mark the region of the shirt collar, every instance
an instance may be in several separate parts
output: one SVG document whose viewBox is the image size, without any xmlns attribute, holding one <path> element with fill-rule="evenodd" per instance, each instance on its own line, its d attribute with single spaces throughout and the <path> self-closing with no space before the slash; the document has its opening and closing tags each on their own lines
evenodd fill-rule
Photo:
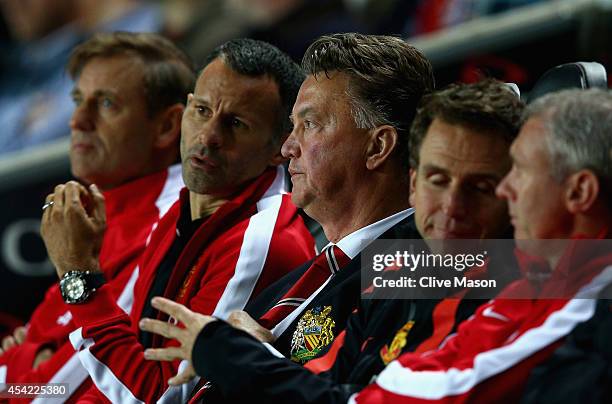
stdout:
<svg viewBox="0 0 612 404">
<path fill-rule="evenodd" d="M 332 245 L 337 245 L 352 261 L 369 243 L 378 238 L 385 232 L 398 223 L 414 213 L 414 208 L 408 208 L 408 209 L 401 211 L 357 230 L 344 237 L 336 243 L 330 243 L 325 246 L 322 251 L 324 251 Z"/>
</svg>

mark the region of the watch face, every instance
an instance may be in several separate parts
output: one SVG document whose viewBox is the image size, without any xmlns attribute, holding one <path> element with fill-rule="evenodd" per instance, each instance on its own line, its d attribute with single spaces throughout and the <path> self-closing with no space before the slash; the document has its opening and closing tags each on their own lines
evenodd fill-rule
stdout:
<svg viewBox="0 0 612 404">
<path fill-rule="evenodd" d="M 85 276 L 81 273 L 76 271 L 71 271 L 64 276 L 60 282 L 60 289 L 65 302 L 71 304 L 79 303 L 83 301 L 87 298 L 88 292 Z"/>
<path fill-rule="evenodd" d="M 65 283 L 65 287 L 66 295 L 72 299 L 77 300 L 84 294 L 85 290 L 85 284 L 83 278 L 71 278 L 67 279 Z"/>
</svg>

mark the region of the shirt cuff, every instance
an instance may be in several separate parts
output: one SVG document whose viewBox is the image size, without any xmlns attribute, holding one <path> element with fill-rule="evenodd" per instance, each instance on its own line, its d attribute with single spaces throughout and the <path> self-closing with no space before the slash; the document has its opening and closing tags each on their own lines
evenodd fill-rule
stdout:
<svg viewBox="0 0 612 404">
<path fill-rule="evenodd" d="M 263 343 L 263 344 L 268 350 L 268 351 L 276 357 L 279 358 L 285 358 L 285 356 L 277 350 L 270 344 L 266 342 Z"/>
</svg>

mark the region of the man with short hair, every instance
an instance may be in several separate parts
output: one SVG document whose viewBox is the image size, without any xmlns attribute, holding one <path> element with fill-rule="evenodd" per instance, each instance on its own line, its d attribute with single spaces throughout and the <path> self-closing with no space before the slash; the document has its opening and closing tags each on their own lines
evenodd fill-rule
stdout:
<svg viewBox="0 0 612 404">
<path fill-rule="evenodd" d="M 504 201 L 495 200 L 494 189 L 510 168 L 509 148 L 519 129 L 522 103 L 505 84 L 493 79 L 473 84 L 459 84 L 423 97 L 410 131 L 409 142 L 413 165 L 411 195 L 415 210 L 416 228 L 409 236 L 416 239 L 421 234 L 431 239 L 450 238 L 454 235 L 465 238 L 503 237 L 510 225 Z M 235 348 L 236 344 L 211 343 L 205 336 L 199 336 L 192 354 L 195 368 L 222 386 L 223 398 L 228 399 L 244 396 L 268 400 L 308 402 L 345 402 L 351 394 L 367 385 L 371 378 L 402 353 L 441 343 L 457 324 L 470 316 L 484 300 L 470 300 L 475 296 L 471 291 L 461 290 L 447 299 L 402 300 L 398 299 L 362 300 L 354 312 L 349 316 L 346 327 L 323 353 L 301 367 L 287 360 L 272 357 L 252 339 L 234 355 L 247 357 L 250 363 L 245 369 L 237 370 L 234 363 L 217 369 L 221 372 L 244 372 L 248 382 L 234 383 L 230 390 L 223 381 L 226 374 L 214 374 L 208 369 Z M 492 257 L 488 269 L 499 281 L 498 288 L 508 282 L 506 257 Z M 470 206 L 486 210 L 473 219 L 461 213 Z M 440 234 L 430 233 L 430 222 L 434 222 Z M 463 158 L 469 160 L 466 166 L 455 164 Z M 427 213 L 419 216 L 420 209 Z M 204 401 L 213 399 L 209 394 Z"/>
<path fill-rule="evenodd" d="M 161 295 L 178 300 L 198 312 L 225 317 L 232 311 L 240 309 L 269 284 L 311 257 L 314 251 L 313 240 L 285 190 L 285 172 L 279 164 L 284 160 L 278 148 L 289 132 L 290 123 L 285 113 L 294 100 L 303 78 L 301 70 L 289 57 L 271 45 L 260 41 L 237 39 L 221 45 L 208 58 L 183 113 L 181 141 L 182 175 L 187 186 L 151 235 L 151 240 L 139 263 L 139 275 L 134 287 L 134 301 L 130 317 L 110 298 L 108 289 L 98 278 L 100 267 L 97 250 L 105 225 L 102 196 L 93 184 L 88 191 L 72 182 L 60 187 L 48 199 L 55 202 L 43 215 L 42 232 L 50 257 L 57 269 L 67 302 L 72 303 L 71 311 L 79 328 L 71 334 L 71 342 L 99 391 L 91 391 L 89 396 L 103 394 L 110 402 L 171 400 L 181 389 L 167 390 L 167 379 L 178 370 L 178 363 L 159 363 L 146 360 L 142 354 L 145 348 L 165 346 L 165 342 L 150 333 L 139 333 L 136 324 L 143 315 L 168 320 L 148 303 L 152 296 Z M 93 278 L 90 283 L 80 281 L 85 277 Z"/>
<path fill-rule="evenodd" d="M 453 85 L 426 98 L 420 108 L 411 129 L 409 144 L 411 175 L 411 204 L 416 207 L 415 220 L 420 234 L 426 239 L 488 239 L 511 235 L 506 202 L 495 197 L 495 188 L 510 169 L 511 161 L 508 153 L 509 147 L 518 132 L 523 108 L 519 99 L 506 84 L 491 79 L 487 79 L 470 85 L 460 84 Z"/>
<path fill-rule="evenodd" d="M 73 50 L 67 70 L 75 81 L 72 92 L 75 108 L 70 122 L 71 132 L 70 160 L 72 175 L 86 184 L 97 183 L 106 200 L 107 229 L 100 245 L 100 265 L 108 282 L 112 299 L 128 313 L 132 304 L 132 291 L 136 265 L 152 229 L 178 197 L 179 191 L 183 186 L 178 165 L 180 126 L 185 97 L 195 83 L 195 74 L 190 59 L 168 40 L 155 34 L 133 33 L 108 33 L 96 35 Z M 69 382 L 73 393 L 89 375 L 80 364 L 68 339 L 68 335 L 77 328 L 69 305 L 64 304 L 57 284 L 49 289 L 44 299 L 32 315 L 26 329 L 21 329 L 3 341 L 4 354 L 0 358 L 1 382 Z"/>
<path fill-rule="evenodd" d="M 596 312 L 597 298 L 611 298 L 600 294 L 612 283 L 612 257 L 609 240 L 595 240 L 611 237 L 612 213 L 609 197 L 609 180 L 612 176 L 612 166 L 607 152 L 612 145 L 609 128 L 612 124 L 612 96 L 608 91 L 592 90 L 567 90 L 541 97 L 528 107 L 520 134 L 511 147 L 512 169 L 497 188 L 497 195 L 507 200 L 519 251 L 518 257 L 525 278 L 513 283 L 503 290 L 498 297 L 481 307 L 474 316 L 460 325 L 455 335 L 447 340 L 442 347 L 426 354 L 406 354 L 390 364 L 378 377 L 375 382 L 349 401 L 358 403 L 480 401 L 493 402 L 517 402 L 521 397 L 531 370 L 550 356 L 576 327 L 592 318 Z"/>
</svg>

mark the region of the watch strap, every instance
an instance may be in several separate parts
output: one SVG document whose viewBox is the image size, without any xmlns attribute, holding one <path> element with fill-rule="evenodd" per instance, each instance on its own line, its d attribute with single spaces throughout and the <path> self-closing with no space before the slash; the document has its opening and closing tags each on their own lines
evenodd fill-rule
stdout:
<svg viewBox="0 0 612 404">
<path fill-rule="evenodd" d="M 92 289 L 97 289 L 106 283 L 106 280 L 103 273 L 101 272 L 94 272 L 86 271 L 85 273 L 85 277 L 87 284 L 88 288 Z"/>
</svg>

